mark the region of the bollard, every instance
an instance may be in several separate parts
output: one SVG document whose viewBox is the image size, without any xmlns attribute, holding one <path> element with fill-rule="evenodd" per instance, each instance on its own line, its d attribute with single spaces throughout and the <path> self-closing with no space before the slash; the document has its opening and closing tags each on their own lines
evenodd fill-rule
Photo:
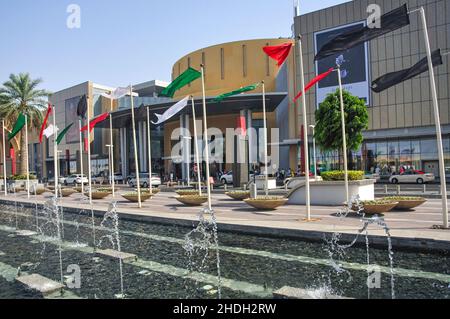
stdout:
<svg viewBox="0 0 450 319">
<path fill-rule="evenodd" d="M 384 186 L 385 190 L 385 194 L 388 194 L 388 185 L 387 184 Z"/>
<path fill-rule="evenodd" d="M 257 185 L 254 183 L 252 183 L 251 186 L 251 197 L 252 199 L 256 199 L 257 197 Z"/>
<path fill-rule="evenodd" d="M 397 195 L 400 195 L 401 189 L 400 190 L 400 185 L 397 185 Z"/>
<path fill-rule="evenodd" d="M 424 184 L 423 187 L 423 192 L 425 195 L 426 191 L 426 184 Z"/>
<path fill-rule="evenodd" d="M 226 193 L 228 189 L 226 188 L 228 187 L 226 183 L 224 185 L 224 190 Z"/>
<path fill-rule="evenodd" d="M 247 184 L 244 184 L 243 187 L 244 191 L 247 191 Z"/>
</svg>

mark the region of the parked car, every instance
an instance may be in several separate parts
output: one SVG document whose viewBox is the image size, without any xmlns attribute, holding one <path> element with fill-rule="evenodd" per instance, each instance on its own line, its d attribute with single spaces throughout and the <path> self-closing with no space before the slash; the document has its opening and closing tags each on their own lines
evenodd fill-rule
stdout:
<svg viewBox="0 0 450 319">
<path fill-rule="evenodd" d="M 124 179 L 122 174 L 119 173 L 115 173 L 114 175 L 114 179 L 115 183 L 122 183 Z"/>
<path fill-rule="evenodd" d="M 233 173 L 234 172 L 230 171 L 224 174 L 220 177 L 220 180 L 222 184 L 232 184 L 233 182 Z"/>
<path fill-rule="evenodd" d="M 431 182 L 435 181 L 435 177 L 434 174 L 429 173 L 425 173 L 421 171 L 413 170 L 415 171 L 408 171 L 398 175 L 394 175 L 390 177 L 389 182 L 393 184 L 404 183 L 413 183 L 422 184 Z"/>
<path fill-rule="evenodd" d="M 92 176 L 92 182 L 95 183 L 102 184 L 106 182 L 109 182 L 109 176 L 108 176 L 103 172 L 100 173 Z"/>
<path fill-rule="evenodd" d="M 150 184 L 149 179 L 149 174 L 147 173 L 141 173 L 139 174 L 140 182 L 140 186 L 145 188 L 149 187 Z M 161 185 L 161 179 L 159 175 L 157 174 L 152 174 L 151 183 L 152 187 L 157 187 Z M 137 186 L 137 183 L 136 178 L 131 178 L 129 182 L 129 186 L 133 188 Z"/>
<path fill-rule="evenodd" d="M 372 173 L 374 174 L 367 174 L 365 175 L 365 179 L 373 179 L 377 181 L 375 182 L 379 182 L 381 179 L 381 178 L 380 174 Z"/>
<path fill-rule="evenodd" d="M 84 184 L 88 184 L 89 182 L 87 176 L 79 174 L 74 174 L 64 179 L 64 185 L 73 185 Z"/>
<path fill-rule="evenodd" d="M 58 178 L 58 183 L 61 184 L 67 185 L 66 182 L 66 181 L 68 177 L 60 176 Z M 52 180 L 54 183 L 54 178 Z"/>
</svg>

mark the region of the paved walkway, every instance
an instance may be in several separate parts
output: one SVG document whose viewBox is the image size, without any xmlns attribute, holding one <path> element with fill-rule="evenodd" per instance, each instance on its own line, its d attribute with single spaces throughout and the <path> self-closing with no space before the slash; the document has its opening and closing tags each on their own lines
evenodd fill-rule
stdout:
<svg viewBox="0 0 450 319">
<path fill-rule="evenodd" d="M 318 238 L 323 237 L 323 233 L 338 232 L 345 234 L 355 234 L 361 229 L 362 225 L 360 218 L 356 216 L 350 216 L 346 218 L 337 218 L 336 213 L 343 207 L 312 207 L 312 217 L 320 220 L 312 222 L 305 222 L 306 210 L 304 206 L 290 205 L 282 207 L 275 211 L 256 211 L 243 202 L 235 201 L 222 194 L 213 194 L 213 206 L 219 224 L 230 230 L 256 229 L 255 233 L 282 235 L 290 235 L 302 237 Z M 420 246 L 432 248 L 437 240 L 439 247 L 447 246 L 450 251 L 450 231 L 432 229 L 433 225 L 438 225 L 442 224 L 441 204 L 440 200 L 430 199 L 427 203 L 415 211 L 403 212 L 390 212 L 385 215 L 385 219 L 391 231 L 391 235 L 403 243 L 408 242 L 405 246 L 416 247 Z M 140 220 L 155 218 L 159 220 L 172 219 L 189 222 L 198 220 L 198 213 L 202 211 L 200 207 L 186 207 L 175 200 L 176 193 L 161 192 L 152 199 L 142 204 L 143 208 L 139 209 L 135 203 L 131 203 L 123 199 L 120 194 L 116 194 L 119 212 Z M 17 200 L 29 203 L 43 203 L 51 197 L 49 193 L 28 199 L 25 191 L 15 195 L 0 196 L 0 200 L 12 201 Z M 62 198 L 64 207 L 90 209 L 89 203 L 84 200 L 82 194 L 75 194 L 68 198 Z M 105 199 L 94 201 L 93 208 L 98 211 L 105 211 L 113 199 L 111 195 Z M 369 229 L 369 234 L 384 240 L 385 234 L 384 230 L 372 224 Z"/>
</svg>

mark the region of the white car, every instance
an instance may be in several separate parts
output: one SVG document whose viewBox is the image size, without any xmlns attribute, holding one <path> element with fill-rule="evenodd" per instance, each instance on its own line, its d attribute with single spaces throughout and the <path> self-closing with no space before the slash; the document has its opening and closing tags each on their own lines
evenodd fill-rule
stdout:
<svg viewBox="0 0 450 319">
<path fill-rule="evenodd" d="M 222 184 L 232 184 L 233 182 L 233 172 L 231 171 L 229 172 L 228 172 L 224 174 L 220 177 L 220 180 Z"/>
<path fill-rule="evenodd" d="M 146 188 L 148 188 L 150 184 L 149 181 L 149 174 L 147 173 L 142 173 L 139 175 L 140 179 L 140 186 Z M 151 183 L 152 187 L 157 187 L 161 185 L 161 178 L 156 174 L 152 174 Z M 135 187 L 137 186 L 137 182 L 135 177 L 131 178 L 129 182 L 129 186 L 134 188 Z"/>
<path fill-rule="evenodd" d="M 74 174 L 64 179 L 64 185 L 71 185 L 84 184 L 88 184 L 89 182 L 87 176 L 79 174 Z"/>
<path fill-rule="evenodd" d="M 429 173 L 425 173 L 421 171 L 415 171 L 408 171 L 398 175 L 394 175 L 390 177 L 389 182 L 393 184 L 404 183 L 413 183 L 422 184 L 431 182 L 435 181 L 435 177 L 434 174 Z"/>
</svg>

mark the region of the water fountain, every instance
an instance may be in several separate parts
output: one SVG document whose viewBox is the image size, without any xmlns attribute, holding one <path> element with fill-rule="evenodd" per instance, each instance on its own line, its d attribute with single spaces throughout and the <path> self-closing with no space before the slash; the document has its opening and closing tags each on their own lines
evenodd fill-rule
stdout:
<svg viewBox="0 0 450 319">
<path fill-rule="evenodd" d="M 188 269 L 191 271 L 203 272 L 208 264 L 206 264 L 211 248 L 214 248 L 216 252 L 215 256 L 217 271 L 217 295 L 220 300 L 221 298 L 221 284 L 220 257 L 218 240 L 217 221 L 214 212 L 205 207 L 199 215 L 199 221 L 196 227 L 185 236 L 185 242 L 183 247 L 188 257 Z M 209 215 L 211 219 L 206 219 L 204 215 Z M 199 258 L 199 262 L 195 261 Z"/>
<path fill-rule="evenodd" d="M 102 236 L 99 241 L 97 246 L 99 249 L 103 248 L 103 241 L 106 240 L 111 244 L 113 250 L 115 250 L 121 254 L 121 248 L 119 228 L 119 216 L 117 212 L 117 202 L 114 201 L 110 203 L 107 211 L 104 216 L 102 221 L 100 225 L 100 229 L 105 230 L 106 228 L 106 235 Z M 119 265 L 120 287 L 120 294 L 115 294 L 116 298 L 123 299 L 127 296 L 124 294 L 123 271 L 123 263 L 122 259 L 119 254 Z"/>
</svg>

